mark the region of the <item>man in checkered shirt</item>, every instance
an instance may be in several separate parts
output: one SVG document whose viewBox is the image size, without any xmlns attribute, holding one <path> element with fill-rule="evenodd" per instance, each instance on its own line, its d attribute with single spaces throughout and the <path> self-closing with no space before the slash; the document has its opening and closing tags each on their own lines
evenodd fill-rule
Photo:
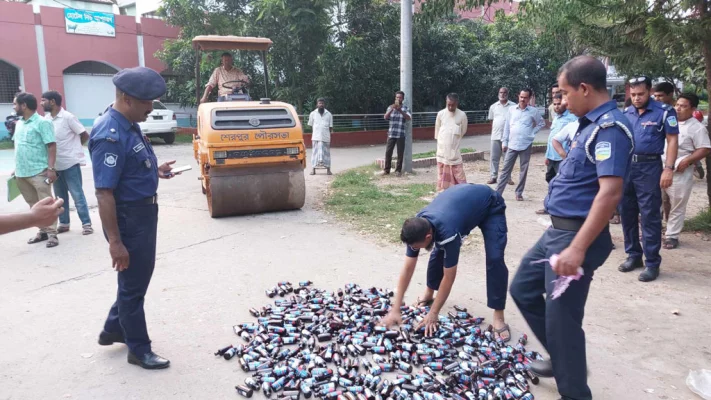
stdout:
<svg viewBox="0 0 711 400">
<path fill-rule="evenodd" d="M 383 174 L 387 176 L 390 172 L 392 164 L 392 156 L 394 148 L 397 144 L 397 163 L 395 171 L 397 176 L 401 176 L 404 155 L 405 139 L 405 129 L 407 121 L 411 120 L 411 114 L 409 108 L 403 104 L 404 100 L 404 92 L 398 91 L 396 94 L 395 103 L 388 107 L 384 119 L 389 121 L 390 126 L 388 132 L 388 137 L 386 149 L 385 162 Z"/>
</svg>

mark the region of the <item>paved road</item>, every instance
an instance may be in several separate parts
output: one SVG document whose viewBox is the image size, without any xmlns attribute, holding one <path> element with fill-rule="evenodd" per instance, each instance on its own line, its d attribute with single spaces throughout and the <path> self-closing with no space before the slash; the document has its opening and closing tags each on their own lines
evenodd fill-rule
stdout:
<svg viewBox="0 0 711 400">
<path fill-rule="evenodd" d="M 218 219 L 209 218 L 205 200 L 199 189 L 197 175 L 194 169 L 170 181 L 161 181 L 157 265 L 146 300 L 146 314 L 155 352 L 170 358 L 173 364 L 168 370 L 148 372 L 127 364 L 125 346 L 100 347 L 95 342 L 116 292 L 116 275 L 110 268 L 110 260 L 96 208 L 90 213 L 98 233 L 85 237 L 81 235 L 73 212 L 74 230 L 60 236 L 60 246 L 53 249 L 24 243 L 34 233 L 30 230 L 0 236 L 3 260 L 0 264 L 0 315 L 4 316 L 0 331 L 0 399 L 168 399 L 211 399 L 235 397 L 233 386 L 245 379 L 237 364 L 212 357 L 216 349 L 239 341 L 231 330 L 234 324 L 251 320 L 247 308 L 267 303 L 263 290 L 281 280 L 313 280 L 322 288 L 334 289 L 349 282 L 392 288 L 402 260 L 401 247 L 375 243 L 332 221 L 331 217 L 317 210 L 315 200 L 330 178 L 323 175 L 306 176 L 310 194 L 306 207 L 300 211 Z M 490 317 L 484 301 L 483 271 L 462 270 L 461 281 L 478 282 L 474 285 L 456 285 L 451 296 L 452 304 L 467 304 L 475 314 Z M 383 145 L 363 148 L 333 149 L 335 171 L 370 162 L 383 153 Z M 155 146 L 159 159 L 177 159 L 177 165 L 194 164 L 189 146 Z M 411 301 L 423 289 L 426 268 L 418 268 L 409 296 Z M 96 205 L 89 171 L 84 169 L 85 187 L 90 206 Z M 536 388 L 536 399 L 555 399 L 550 384 Z M 488 137 L 465 138 L 465 147 L 485 148 Z M 9 205 L 3 202 L 2 213 L 27 209 L 20 198 Z M 512 311 L 513 336 L 518 336 L 522 322 Z M 433 142 L 415 143 L 416 152 L 434 148 Z M 4 184 L 0 196 L 6 196 Z"/>
<path fill-rule="evenodd" d="M 338 172 L 370 163 L 384 156 L 385 146 L 381 145 L 343 148 L 332 148 L 332 157 L 333 171 Z M 0 150 L 0 181 L 4 183 L 0 185 L 0 197 L 3 212 L 15 212 L 24 210 L 28 208 L 20 196 L 9 205 L 3 201 L 7 198 L 7 188 L 5 183 L 14 167 L 14 152 L 10 150 Z M 159 142 L 153 145 L 160 162 L 170 159 L 176 159 L 176 166 L 189 165 L 195 166 L 191 147 L 185 144 L 177 145 L 166 145 Z M 195 189 L 199 191 L 198 175 L 194 169 L 182 175 L 179 179 L 168 181 L 161 181 L 160 191 L 161 195 L 173 193 L 188 189 Z M 478 135 L 463 138 L 461 148 L 467 147 L 487 151 L 490 147 L 490 135 Z M 93 193 L 94 189 L 91 173 L 91 165 L 87 150 L 85 150 L 87 163 L 83 170 L 85 193 L 89 194 Z M 436 141 L 418 141 L 413 144 L 413 153 L 425 152 L 436 149 Z M 546 142 L 549 130 L 542 130 L 536 137 L 536 142 Z M 96 207 L 96 197 L 92 195 L 87 197 L 90 207 Z M 311 150 L 307 148 L 307 158 L 310 157 Z M 306 180 L 313 179 L 308 174 Z"/>
</svg>

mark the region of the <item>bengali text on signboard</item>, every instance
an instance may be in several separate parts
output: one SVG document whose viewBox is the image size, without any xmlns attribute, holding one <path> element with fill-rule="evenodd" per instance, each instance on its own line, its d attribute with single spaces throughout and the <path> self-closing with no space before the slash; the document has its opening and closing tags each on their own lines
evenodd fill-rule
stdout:
<svg viewBox="0 0 711 400">
<path fill-rule="evenodd" d="M 73 34 L 93 35 L 98 36 L 115 37 L 115 23 L 114 14 L 101 12 L 80 10 L 64 8 L 65 18 L 66 32 Z"/>
</svg>

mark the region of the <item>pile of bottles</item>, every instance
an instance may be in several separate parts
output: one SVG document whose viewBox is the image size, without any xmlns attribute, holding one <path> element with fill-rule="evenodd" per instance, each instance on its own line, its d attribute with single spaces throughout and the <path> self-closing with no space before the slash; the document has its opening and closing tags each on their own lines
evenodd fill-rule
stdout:
<svg viewBox="0 0 711 400">
<path fill-rule="evenodd" d="M 364 289 L 354 283 L 334 292 L 316 289 L 309 280 L 294 287 L 290 282 L 282 282 L 265 293 L 276 301 L 262 308 L 248 310 L 258 321 L 234 325 L 234 332 L 245 342 L 220 349 L 214 354 L 228 360 L 236 360 L 244 371 L 251 374 L 236 390 L 241 395 L 248 398 L 260 391 L 268 398 L 275 397 L 279 400 L 297 400 L 314 397 L 327 400 L 497 400 L 510 399 L 533 400 L 528 383 L 538 384 L 538 379 L 527 367 L 531 360 L 543 358 L 538 353 L 525 351 L 527 338 L 524 333 L 515 345 L 508 345 L 495 335 L 491 326 L 482 329 L 483 318 L 471 316 L 464 307 L 457 306 L 445 316 L 440 314 L 438 330 L 434 335 L 425 338 L 423 329 L 414 330 L 429 312 L 429 307 L 401 306 L 402 324 L 398 330 L 390 330 L 377 324 L 389 311 L 393 291 L 375 288 Z"/>
</svg>

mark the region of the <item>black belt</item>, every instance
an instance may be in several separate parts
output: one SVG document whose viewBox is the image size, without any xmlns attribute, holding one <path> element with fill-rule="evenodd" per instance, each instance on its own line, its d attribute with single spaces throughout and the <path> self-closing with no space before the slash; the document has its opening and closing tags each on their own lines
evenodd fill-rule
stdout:
<svg viewBox="0 0 711 400">
<path fill-rule="evenodd" d="M 643 162 L 652 162 L 661 160 L 661 156 L 659 155 L 652 155 L 634 154 L 632 158 L 632 162 L 638 163 Z"/>
<path fill-rule="evenodd" d="M 579 231 L 583 225 L 585 221 L 584 219 L 572 218 L 566 218 L 558 217 L 551 215 L 550 217 L 552 222 L 552 226 L 556 229 L 570 231 Z"/>
<path fill-rule="evenodd" d="M 140 200 L 124 202 L 119 202 L 118 201 L 117 206 L 135 206 L 148 205 L 157 204 L 157 194 L 150 197 L 145 198 Z"/>
</svg>

